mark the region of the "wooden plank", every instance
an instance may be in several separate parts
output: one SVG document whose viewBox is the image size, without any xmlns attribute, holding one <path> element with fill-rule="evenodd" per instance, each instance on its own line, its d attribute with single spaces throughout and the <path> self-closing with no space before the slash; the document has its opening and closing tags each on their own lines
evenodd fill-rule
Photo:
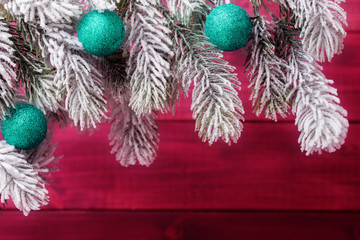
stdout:
<svg viewBox="0 0 360 240">
<path fill-rule="evenodd" d="M 350 120 L 355 121 L 360 120 L 360 104 L 357 104 L 360 94 L 360 57 L 355 57 L 360 55 L 360 32 L 358 33 L 350 33 L 345 39 L 345 47 L 342 54 L 335 56 L 331 63 L 325 63 L 321 65 L 325 68 L 323 71 L 327 78 L 334 80 L 334 87 L 338 89 L 339 98 L 340 98 L 342 106 L 348 111 Z M 249 83 L 247 78 L 244 74 L 244 68 L 243 66 L 245 57 L 241 50 L 224 53 L 224 58 L 232 65 L 236 67 L 239 80 L 242 82 L 242 88 L 239 92 L 239 96 L 243 103 L 245 111 L 245 119 L 248 121 L 262 121 L 266 119 L 262 116 L 258 117 L 253 113 L 253 109 L 249 100 L 251 91 L 248 87 Z M 180 102 L 177 108 L 175 115 L 169 114 L 161 115 L 161 120 L 187 120 L 192 119 L 192 114 L 190 110 L 191 102 L 191 92 L 189 98 L 181 98 Z M 295 116 L 291 115 L 285 119 L 279 118 L 279 121 L 288 120 L 293 120 Z"/>
<path fill-rule="evenodd" d="M 360 210 L 360 141 L 358 135 L 360 131 L 360 124 L 352 124 L 346 143 L 342 149 L 332 154 L 315 155 L 308 157 L 301 153 L 297 141 L 297 129 L 290 123 L 246 123 L 241 140 L 230 147 L 223 143 L 217 143 L 210 147 L 199 140 L 197 134 L 193 132 L 194 123 L 190 121 L 161 121 L 160 125 L 161 141 L 158 157 L 153 165 L 149 168 L 138 166 L 126 168 L 120 166 L 115 160 L 115 156 L 111 155 L 107 140 L 108 125 L 104 125 L 92 136 L 78 136 L 73 128 L 57 131 L 54 135 L 54 140 L 60 142 L 56 154 L 65 156 L 60 165 L 61 171 L 52 175 L 54 180 L 49 187 L 51 202 L 48 208 L 55 209 L 213 209 L 219 209 L 328 210 Z"/>
<path fill-rule="evenodd" d="M 351 240 L 360 238 L 360 213 L 300 212 L 156 212 L 152 212 L 82 211 L 45 211 L 33 213 L 28 217 L 21 216 L 18 212 L 6 212 L 0 225 L 1 238 L 7 240 L 32 239 L 36 240 L 49 239 L 55 240 L 60 239 L 76 240 L 81 239 L 127 239 L 140 240 L 177 239 L 196 240 L 200 239 L 215 240 L 221 239 L 226 240 L 237 239 L 266 240 L 304 240 L 317 240 L 321 239 L 334 240 Z"/>
</svg>

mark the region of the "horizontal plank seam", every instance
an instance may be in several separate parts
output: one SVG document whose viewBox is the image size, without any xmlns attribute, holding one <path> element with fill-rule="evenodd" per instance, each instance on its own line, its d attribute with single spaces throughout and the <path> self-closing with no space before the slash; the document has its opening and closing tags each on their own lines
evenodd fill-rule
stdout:
<svg viewBox="0 0 360 240">
<path fill-rule="evenodd" d="M 275 121 L 267 120 L 262 120 L 258 119 L 260 120 L 247 120 L 243 122 L 246 123 L 268 123 L 283 124 L 294 123 L 295 120 L 280 120 L 276 122 Z M 186 118 L 180 119 L 170 119 L 168 118 L 164 119 L 158 118 L 160 119 L 155 119 L 159 122 L 195 122 L 195 120 L 191 119 L 184 119 Z M 349 123 L 352 124 L 359 124 L 360 122 L 360 120 L 349 120 Z"/>
<path fill-rule="evenodd" d="M 130 209 L 117 209 L 113 210 L 107 209 L 61 209 L 63 210 L 55 209 L 44 209 L 35 213 L 48 212 L 103 212 L 134 213 L 251 213 L 255 214 L 260 213 L 272 213 L 287 214 L 292 213 L 296 214 L 300 213 L 309 214 L 313 213 L 316 214 L 332 214 L 336 213 L 343 214 L 360 214 L 360 210 L 299 210 L 295 209 L 289 210 L 274 209 L 264 210 L 257 210 L 235 209 L 194 209 L 190 210 L 182 209 L 138 209 L 134 210 Z M 3 214 L 6 215 L 6 212 L 20 212 L 16 209 L 3 209 Z"/>
<path fill-rule="evenodd" d="M 347 31 L 348 34 L 360 34 L 360 30 L 347 30 L 345 28 L 345 31 Z"/>
</svg>

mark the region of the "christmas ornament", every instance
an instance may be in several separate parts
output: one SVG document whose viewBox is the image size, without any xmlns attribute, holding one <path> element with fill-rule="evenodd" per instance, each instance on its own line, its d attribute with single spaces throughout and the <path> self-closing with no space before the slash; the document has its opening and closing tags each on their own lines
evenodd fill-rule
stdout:
<svg viewBox="0 0 360 240">
<path fill-rule="evenodd" d="M 217 7 L 212 11 L 211 11 L 206 20 L 205 25 L 205 32 L 210 42 L 214 44 L 218 48 L 225 51 L 233 51 L 243 47 L 249 40 L 251 36 L 252 28 L 251 20 L 248 14 L 245 10 L 238 6 L 233 4 L 225 4 Z"/>
<path fill-rule="evenodd" d="M 16 107 L 10 109 L 10 115 L 7 115 L 1 123 L 1 131 L 3 136 L 5 140 L 8 144 L 13 145 L 18 149 L 27 150 L 34 148 L 40 144 L 45 137 L 47 132 L 47 122 L 45 117 L 43 113 L 36 107 L 32 105 L 24 103 L 16 104 Z"/>
<path fill-rule="evenodd" d="M 84 15 L 79 24 L 77 29 L 77 33 L 79 40 L 84 46 L 85 50 L 90 53 L 97 56 L 104 56 L 109 55 L 115 52 L 121 45 L 123 41 L 125 36 L 125 32 L 124 25 L 122 21 L 118 15 L 111 11 L 107 10 L 101 13 L 96 10 L 93 10 Z"/>
</svg>

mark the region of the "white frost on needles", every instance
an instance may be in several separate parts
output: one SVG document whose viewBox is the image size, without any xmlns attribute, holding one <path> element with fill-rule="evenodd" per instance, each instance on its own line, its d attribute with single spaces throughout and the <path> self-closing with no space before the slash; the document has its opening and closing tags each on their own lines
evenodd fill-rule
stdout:
<svg viewBox="0 0 360 240">
<path fill-rule="evenodd" d="M 299 137 L 299 141 L 302 151 L 306 151 L 307 155 L 317 152 L 321 153 L 322 151 L 333 152 L 341 147 L 346 138 L 349 125 L 347 118 L 346 120 L 347 113 L 345 109 L 339 105 L 340 101 L 337 95 L 336 89 L 330 86 L 334 81 L 327 79 L 313 61 L 308 63 L 306 71 L 302 70 L 302 77 L 298 79 L 297 89 L 293 105 L 293 111 L 296 116 L 295 124 L 297 124 L 298 129 L 301 133 Z"/>
<path fill-rule="evenodd" d="M 45 188 L 45 183 L 39 175 L 25 159 L 25 155 L 18 152 L 15 147 L 8 144 L 4 141 L 0 141 L 0 183 L 1 203 L 5 203 L 11 197 L 15 205 L 19 210 L 23 211 L 24 215 L 28 215 L 31 210 L 39 210 L 40 207 L 48 204 L 47 190 Z"/>
<path fill-rule="evenodd" d="M 264 110 L 265 117 L 277 121 L 277 114 L 278 114 L 285 118 L 287 115 L 289 105 L 286 101 L 286 73 L 283 72 L 287 70 L 286 62 L 275 54 L 274 49 L 275 49 L 270 32 L 274 26 L 270 23 L 260 16 L 259 16 L 253 20 L 252 38 L 252 42 L 247 51 L 247 56 L 245 66 L 245 72 L 249 77 L 250 84 L 249 87 L 253 89 L 250 98 L 252 101 L 255 113 L 258 117 Z"/>
<path fill-rule="evenodd" d="M 122 166 L 136 165 L 134 164 L 138 163 L 141 165 L 150 166 L 156 157 L 156 151 L 158 147 L 159 140 L 158 135 L 158 128 L 153 114 L 145 114 L 142 116 L 138 116 L 129 106 L 129 100 L 130 96 L 129 91 L 127 91 L 121 99 L 115 100 L 111 103 L 112 110 L 110 122 L 111 122 L 111 131 L 109 135 L 110 144 L 112 147 L 111 153 L 116 153 L 116 158 Z"/>
<path fill-rule="evenodd" d="M 156 7 L 156 1 L 150 0 L 136 0 L 133 12 L 130 19 L 131 27 L 129 37 L 125 45 L 126 51 L 129 51 L 129 58 L 127 68 L 127 73 L 130 80 L 132 95 L 130 101 L 131 108 L 139 115 L 152 113 L 153 110 L 163 112 L 169 110 L 169 90 L 171 87 L 168 80 L 172 77 L 171 66 L 171 60 L 174 55 L 172 43 L 170 35 L 172 31 L 161 13 Z"/>
<path fill-rule="evenodd" d="M 296 17 L 296 22 L 295 27 L 299 27 L 302 30 L 300 35 L 305 50 L 317 61 L 324 62 L 327 55 L 328 61 L 331 61 L 335 54 L 341 54 L 343 47 L 343 41 L 346 36 L 346 32 L 343 25 L 347 26 L 346 12 L 338 5 L 345 0 L 336 0 L 338 1 L 329 0 L 272 0 L 279 2 L 279 3 L 289 7 L 294 13 Z"/>
<path fill-rule="evenodd" d="M 15 16 L 22 17 L 25 22 L 38 22 L 41 27 L 45 28 L 48 23 L 70 23 L 72 20 L 72 18 L 77 18 L 82 12 L 81 8 L 78 0 L 63 0 L 59 1 L 49 0 L 18 0 L 10 1 L 0 0 L 0 3 L 4 4 L 5 9 L 9 11 Z"/>
<path fill-rule="evenodd" d="M 9 108 L 14 106 L 14 99 L 17 91 L 13 87 L 13 79 L 16 79 L 16 74 L 14 70 L 16 66 L 13 60 L 14 56 L 14 52 L 13 43 L 11 39 L 12 35 L 9 32 L 9 24 L 5 22 L 0 17 L 0 120 L 4 119 L 5 115 L 9 113 Z"/>
<path fill-rule="evenodd" d="M 94 9 L 100 11 L 98 12 L 103 12 L 106 10 L 113 11 L 116 9 L 116 5 L 115 2 L 119 3 L 121 1 L 119 0 L 86 0 L 86 1 L 89 5 L 90 9 Z"/>
<path fill-rule="evenodd" d="M 282 58 L 286 59 L 288 65 L 287 78 L 287 88 L 289 89 L 288 98 L 292 100 L 292 110 L 296 117 L 295 123 L 298 127 L 300 134 L 299 141 L 302 151 L 305 151 L 307 155 L 317 152 L 321 153 L 323 151 L 332 152 L 339 148 L 344 143 L 348 130 L 349 124 L 346 118 L 347 114 L 346 110 L 339 105 L 340 101 L 337 95 L 336 89 L 330 86 L 334 81 L 327 79 L 321 71 L 322 69 L 304 48 L 300 36 L 300 30 L 295 28 L 289 23 L 282 20 L 278 20 L 275 35 L 279 37 L 278 42 L 278 52 L 281 53 Z"/>
<path fill-rule="evenodd" d="M 28 215 L 31 210 L 39 210 L 41 206 L 47 205 L 49 200 L 47 195 L 48 191 L 45 189 L 46 181 L 49 180 L 50 173 L 59 170 L 55 165 L 61 157 L 54 157 L 54 153 L 57 145 L 56 143 L 51 143 L 53 133 L 52 130 L 53 126 L 50 122 L 51 126 L 48 130 L 45 138 L 40 145 L 33 149 L 29 150 L 17 150 L 14 146 L 10 145 L 4 141 L 0 141 L 0 187 L 1 203 L 5 203 L 11 197 L 15 205 L 19 210 L 23 211 L 24 215 Z"/>
<path fill-rule="evenodd" d="M 102 76 L 96 68 L 96 58 L 82 51 L 82 45 L 73 34 L 73 28 L 72 24 L 75 19 L 79 19 L 82 13 L 82 5 L 77 1 L 54 1 L 46 0 L 38 1 L 18 0 L 9 1 L 4 5 L 6 9 L 16 17 L 32 24 L 30 25 L 37 36 L 38 46 L 42 49 L 43 58 L 48 60 L 57 70 L 54 81 L 57 83 L 57 97 L 61 100 L 65 99 L 65 108 L 69 112 L 69 116 L 80 131 L 92 130 L 97 128 L 97 124 L 101 122 L 103 118 L 106 118 L 107 105 L 101 80 Z M 31 10 L 30 13 L 24 9 Z M 44 13 L 49 13 L 49 16 Z"/>
</svg>

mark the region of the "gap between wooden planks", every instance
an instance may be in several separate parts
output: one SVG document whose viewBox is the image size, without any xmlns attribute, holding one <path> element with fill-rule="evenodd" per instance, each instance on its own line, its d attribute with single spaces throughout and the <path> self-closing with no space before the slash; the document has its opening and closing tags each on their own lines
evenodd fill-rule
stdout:
<svg viewBox="0 0 360 240">
<path fill-rule="evenodd" d="M 1 239 L 8 240 L 22 239 L 33 240 L 50 239 L 54 240 L 105 239 L 160 240 L 175 240 L 179 239 L 194 240 L 233 240 L 305 240 L 351 240 L 360 238 L 360 212 L 349 213 L 345 212 L 215 212 L 203 212 L 129 211 L 44 211 L 33 213 L 28 217 L 23 217 L 20 212 L 10 211 L 5 211 L 0 224 Z"/>
</svg>

